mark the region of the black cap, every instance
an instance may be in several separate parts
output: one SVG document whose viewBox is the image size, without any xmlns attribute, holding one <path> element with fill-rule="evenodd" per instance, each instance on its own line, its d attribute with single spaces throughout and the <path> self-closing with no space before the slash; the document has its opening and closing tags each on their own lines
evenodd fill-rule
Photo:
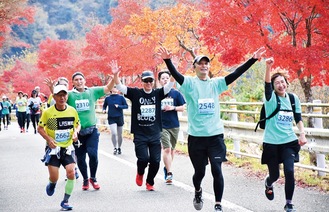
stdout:
<svg viewBox="0 0 329 212">
<path fill-rule="evenodd" d="M 199 63 L 202 59 L 206 59 L 208 63 L 209 61 L 210 63 L 210 58 L 208 56 L 204 55 L 200 55 L 196 56 L 194 60 L 193 65 L 196 63 Z"/>
<path fill-rule="evenodd" d="M 152 71 L 144 71 L 141 76 L 142 81 L 143 80 L 147 78 L 151 78 L 154 79 L 154 75 Z"/>
</svg>

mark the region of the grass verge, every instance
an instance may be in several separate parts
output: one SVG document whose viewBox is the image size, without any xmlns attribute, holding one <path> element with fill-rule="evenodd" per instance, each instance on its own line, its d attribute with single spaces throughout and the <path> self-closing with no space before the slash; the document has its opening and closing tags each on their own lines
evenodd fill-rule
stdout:
<svg viewBox="0 0 329 212">
<path fill-rule="evenodd" d="M 328 172 L 324 177 L 319 176 L 317 171 L 308 170 L 303 168 L 295 167 L 295 177 L 296 185 L 300 187 L 307 188 L 313 188 L 322 192 L 329 193 L 329 176 Z M 239 158 L 235 157 L 234 153 L 227 153 L 228 164 L 238 168 L 242 168 L 248 172 L 248 176 L 253 176 L 258 177 L 263 180 L 268 173 L 267 166 L 260 163 L 260 159 L 243 156 Z M 242 152 L 253 154 L 261 155 L 261 151 L 260 147 L 253 145 L 249 143 L 245 143 L 241 142 L 240 147 Z M 300 153 L 300 161 L 302 161 L 302 164 L 310 164 L 310 160 L 309 153 L 302 151 Z M 187 144 L 176 143 L 176 150 L 181 154 L 188 154 L 187 148 Z M 227 149 L 233 149 L 233 142 L 229 140 L 225 141 Z M 284 177 L 283 172 L 281 166 L 280 179 L 276 182 L 284 184 Z"/>
</svg>

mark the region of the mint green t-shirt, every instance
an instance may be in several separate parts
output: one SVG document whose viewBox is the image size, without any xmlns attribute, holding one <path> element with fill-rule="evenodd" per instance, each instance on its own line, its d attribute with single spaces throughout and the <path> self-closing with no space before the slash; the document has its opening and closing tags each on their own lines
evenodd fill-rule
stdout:
<svg viewBox="0 0 329 212">
<path fill-rule="evenodd" d="M 79 92 L 76 90 L 69 91 L 68 100 L 67 99 L 67 104 L 73 107 L 77 110 L 79 116 L 81 127 L 82 129 L 96 125 L 96 113 L 95 109 L 96 101 L 101 97 L 105 95 L 104 91 L 104 87 L 93 87 L 89 88 L 86 88 L 84 92 Z"/>
<path fill-rule="evenodd" d="M 275 144 L 283 144 L 291 142 L 297 139 L 297 137 L 293 130 L 293 123 L 294 117 L 293 112 L 279 111 L 275 116 L 270 119 L 266 120 L 265 130 L 264 132 L 263 139 L 264 143 Z M 265 101 L 265 108 L 266 114 L 270 114 L 276 109 L 277 105 L 276 95 L 275 95 L 274 90 L 271 97 L 270 101 Z M 287 110 L 292 110 L 290 101 L 289 96 L 286 92 L 285 97 L 279 97 L 280 101 L 281 101 L 281 105 L 280 109 Z M 301 113 L 301 106 L 299 98 L 294 94 L 295 102 L 295 113 Z"/>
<path fill-rule="evenodd" d="M 185 76 L 183 84 L 179 88 L 185 98 L 187 104 L 188 122 L 188 134 L 194 136 L 202 136 L 207 137 L 216 135 L 224 133 L 224 127 L 222 122 L 220 118 L 220 112 L 219 95 L 224 91 L 228 89 L 224 77 L 208 78 L 205 80 L 200 80 L 197 76 L 193 77 Z"/>
</svg>

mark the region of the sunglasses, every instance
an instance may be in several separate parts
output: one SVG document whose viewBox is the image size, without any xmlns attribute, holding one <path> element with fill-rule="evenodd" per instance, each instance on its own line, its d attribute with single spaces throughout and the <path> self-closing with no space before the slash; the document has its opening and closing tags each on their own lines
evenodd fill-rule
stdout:
<svg viewBox="0 0 329 212">
<path fill-rule="evenodd" d="M 155 80 L 151 79 L 146 79 L 142 80 L 144 83 L 151 83 Z"/>
</svg>

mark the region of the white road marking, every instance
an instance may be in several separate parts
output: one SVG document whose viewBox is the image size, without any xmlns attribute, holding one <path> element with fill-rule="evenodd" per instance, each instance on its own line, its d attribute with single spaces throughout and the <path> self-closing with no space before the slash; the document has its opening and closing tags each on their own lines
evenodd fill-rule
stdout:
<svg viewBox="0 0 329 212">
<path fill-rule="evenodd" d="M 130 162 L 115 156 L 114 155 L 99 149 L 98 152 L 103 155 L 119 162 L 128 166 L 132 168 L 136 168 L 136 164 Z M 222 206 L 226 208 L 228 208 L 235 211 L 244 212 L 252 212 L 252 211 L 245 208 L 223 199 L 222 202 Z M 188 185 L 178 181 L 174 180 L 173 181 L 173 185 L 181 188 L 185 190 L 193 193 L 194 192 L 194 188 Z M 203 192 L 203 198 L 212 201 L 215 199 L 214 195 L 211 194 L 206 192 Z M 156 178 L 161 179 L 163 179 L 163 175 L 159 174 L 157 174 Z"/>
</svg>

